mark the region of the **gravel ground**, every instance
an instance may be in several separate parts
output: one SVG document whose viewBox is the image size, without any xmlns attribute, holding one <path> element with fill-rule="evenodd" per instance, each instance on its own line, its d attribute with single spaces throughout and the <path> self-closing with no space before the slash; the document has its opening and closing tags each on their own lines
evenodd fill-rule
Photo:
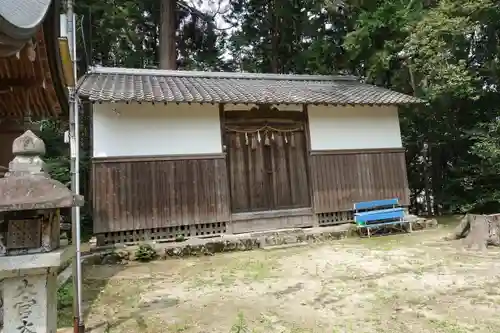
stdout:
<svg viewBox="0 0 500 333">
<path fill-rule="evenodd" d="M 84 290 L 87 328 L 92 332 L 173 332 L 197 333 L 202 332 L 329 332 L 413 332 L 417 333 L 436 332 L 450 333 L 467 332 L 499 332 L 500 288 L 500 253 L 496 248 L 484 253 L 464 251 L 458 242 L 448 242 L 441 239 L 448 231 L 447 226 L 436 229 L 402 235 L 387 236 L 368 239 L 351 239 L 318 245 L 270 251 L 256 251 L 222 254 L 209 257 L 161 261 L 144 264 L 131 264 L 124 266 L 105 266 L 85 267 L 85 281 Z"/>
</svg>

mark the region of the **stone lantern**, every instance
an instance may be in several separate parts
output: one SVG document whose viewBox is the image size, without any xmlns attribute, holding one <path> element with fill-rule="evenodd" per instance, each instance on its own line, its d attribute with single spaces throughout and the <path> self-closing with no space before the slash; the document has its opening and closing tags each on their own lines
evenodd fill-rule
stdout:
<svg viewBox="0 0 500 333">
<path fill-rule="evenodd" d="M 0 279 L 3 279 L 3 296 L 4 332 L 35 333 L 55 333 L 57 326 L 57 273 L 59 267 L 73 257 L 75 251 L 72 246 L 60 247 L 60 209 L 83 204 L 83 198 L 75 195 L 64 185 L 47 175 L 42 158 L 45 153 L 45 144 L 32 131 L 28 130 L 14 141 L 13 146 L 14 159 L 9 163 L 9 169 L 4 178 L 0 178 Z"/>
</svg>

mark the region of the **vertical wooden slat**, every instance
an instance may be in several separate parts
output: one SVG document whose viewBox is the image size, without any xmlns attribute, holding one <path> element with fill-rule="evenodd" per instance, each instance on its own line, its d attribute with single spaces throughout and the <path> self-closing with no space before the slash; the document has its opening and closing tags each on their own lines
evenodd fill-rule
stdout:
<svg viewBox="0 0 500 333">
<path fill-rule="evenodd" d="M 326 184 L 326 191 L 328 194 L 327 198 L 333 198 L 334 201 L 330 204 L 339 205 L 342 199 L 339 189 L 343 170 L 342 169 L 342 158 L 332 160 L 332 165 L 323 165 L 323 172 L 325 176 Z"/>
<path fill-rule="evenodd" d="M 152 182 L 150 190 L 151 190 L 151 197 L 150 206 L 152 211 L 152 215 L 151 219 L 148 219 L 148 229 L 150 229 L 155 228 L 156 222 L 159 218 L 159 214 L 157 202 L 158 201 L 157 196 L 157 192 L 158 188 L 157 188 L 156 184 L 158 184 L 157 163 L 150 163 L 149 169 L 150 175 Z"/>
<path fill-rule="evenodd" d="M 369 200 L 384 199 L 397 197 L 403 205 L 409 205 L 409 193 L 404 151 L 400 148 L 387 151 L 365 151 L 361 150 L 345 152 L 339 151 L 330 151 L 313 152 L 310 158 L 311 172 L 311 182 L 313 191 L 314 209 L 315 213 L 323 213 L 351 210 L 354 202 Z"/>
<path fill-rule="evenodd" d="M 270 192 L 272 195 L 271 204 L 269 209 L 280 209 L 281 202 L 280 193 L 281 189 L 280 189 L 282 173 L 277 171 L 279 167 L 279 163 L 278 161 L 280 157 L 278 156 L 279 152 L 277 152 L 272 142 L 264 148 L 268 151 L 269 162 L 268 171 L 270 179 L 269 185 L 272 190 Z M 264 142 L 260 143 L 264 145 Z"/>
<path fill-rule="evenodd" d="M 257 145 L 251 167 L 253 171 L 252 173 L 253 179 L 251 180 L 252 186 L 252 191 L 251 191 L 253 199 L 252 199 L 255 204 L 254 206 L 256 210 L 265 209 L 268 205 L 268 196 L 271 189 L 267 181 L 265 168 L 264 151 L 264 145 Z"/>
<path fill-rule="evenodd" d="M 225 211 L 224 207 L 227 203 L 225 201 L 225 197 L 221 195 L 215 195 L 216 205 L 215 215 L 216 219 L 222 218 L 220 217 L 223 216 Z M 215 191 L 212 193 L 222 193 L 223 190 L 224 192 L 225 187 L 223 184 L 222 175 L 219 173 L 215 173 L 214 182 L 215 187 Z M 221 160 L 217 161 L 216 161 L 216 169 L 218 169 L 222 166 L 218 165 L 220 161 Z"/>
<path fill-rule="evenodd" d="M 154 169 L 152 170 L 152 174 L 154 174 L 154 183 L 152 184 L 155 192 L 154 195 L 155 195 L 153 204 L 155 208 L 155 218 L 152 224 L 152 228 L 156 229 L 160 226 L 159 222 L 164 218 L 164 212 L 167 202 L 162 204 L 160 198 L 163 198 L 165 196 L 164 181 L 164 170 L 160 167 L 162 163 L 154 163 L 153 165 Z"/>
<path fill-rule="evenodd" d="M 176 170 L 175 171 L 178 181 L 176 184 L 176 190 L 180 195 L 181 200 L 180 205 L 176 207 L 181 211 L 182 225 L 190 225 L 190 216 L 189 205 L 188 200 L 190 200 L 188 191 L 192 184 L 189 184 L 188 173 L 189 173 L 188 162 L 189 161 L 181 160 L 175 162 L 176 166 Z M 184 185 L 184 189 L 180 188 Z"/>
<path fill-rule="evenodd" d="M 312 194 L 309 178 L 309 169 L 308 160 L 307 139 L 305 135 L 299 136 L 300 140 L 298 141 L 301 143 L 300 148 L 295 151 L 295 166 L 293 170 L 296 174 L 297 181 L 293 185 L 297 188 L 297 192 L 300 193 L 298 201 L 296 206 L 311 207 L 312 200 L 311 197 L 311 192 Z"/>
<path fill-rule="evenodd" d="M 178 218 L 182 213 L 176 209 L 179 196 L 176 192 L 176 186 L 177 180 L 175 172 L 175 168 L 176 166 L 175 161 L 173 161 L 169 163 L 165 162 L 161 164 L 168 170 L 166 182 L 168 185 L 168 194 L 165 198 L 168 203 L 169 213 L 168 217 L 166 221 L 170 220 L 170 223 L 174 225 L 182 225 Z"/>
</svg>

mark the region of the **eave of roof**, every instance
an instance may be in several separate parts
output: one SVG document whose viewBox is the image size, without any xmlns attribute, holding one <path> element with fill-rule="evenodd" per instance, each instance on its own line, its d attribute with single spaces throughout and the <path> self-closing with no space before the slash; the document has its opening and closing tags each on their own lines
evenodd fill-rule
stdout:
<svg viewBox="0 0 500 333">
<path fill-rule="evenodd" d="M 51 4 L 51 0 L 0 0 L 0 32 L 16 40 L 28 40 L 36 34 L 40 25 L 43 21 L 48 11 Z"/>
<path fill-rule="evenodd" d="M 217 72 L 182 71 L 117 68 L 94 67 L 80 80 L 77 86 L 77 92 L 81 98 L 95 102 L 121 102 L 228 103 L 311 104 L 363 104 L 378 105 L 423 103 L 420 99 L 376 86 L 362 83 L 354 76 L 333 76 L 243 73 Z"/>
<path fill-rule="evenodd" d="M 59 24 L 60 0 L 52 0 L 43 22 L 38 28 L 35 36 L 36 40 L 35 57 L 33 62 L 26 54 L 26 46 L 18 54 L 7 57 L 0 57 L 0 86 L 9 88 L 2 90 L 0 102 L 0 118 L 22 118 L 30 115 L 33 119 L 59 116 L 68 114 L 68 95 L 61 67 L 61 60 L 59 50 Z"/>
</svg>

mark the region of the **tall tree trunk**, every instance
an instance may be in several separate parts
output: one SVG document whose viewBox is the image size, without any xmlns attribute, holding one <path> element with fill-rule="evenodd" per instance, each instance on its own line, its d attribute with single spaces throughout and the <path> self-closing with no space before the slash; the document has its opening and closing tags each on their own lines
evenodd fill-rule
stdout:
<svg viewBox="0 0 500 333">
<path fill-rule="evenodd" d="M 161 0 L 160 19 L 161 19 L 160 30 L 160 69 L 177 69 L 176 58 L 176 38 L 175 34 L 176 30 L 176 15 L 175 11 L 176 7 L 176 0 Z"/>
<path fill-rule="evenodd" d="M 428 215 L 432 215 L 432 206 L 433 208 L 431 197 L 432 193 L 431 172 L 431 167 L 430 169 L 431 164 L 430 159 L 431 159 L 430 152 L 430 146 L 428 143 L 424 143 L 424 155 L 423 153 L 424 161 L 424 176 L 425 194 L 426 214 Z"/>
<path fill-rule="evenodd" d="M 430 152 L 431 159 L 432 163 L 431 167 L 432 169 L 432 182 L 433 204 L 433 212 L 436 216 L 440 215 L 440 207 L 442 203 L 441 195 L 443 186 L 442 175 L 442 146 L 434 146 Z"/>
<path fill-rule="evenodd" d="M 270 58 L 271 66 L 271 73 L 279 73 L 279 68 L 278 57 L 279 49 L 278 51 L 279 46 L 278 25 L 276 13 L 276 0 L 271 0 L 269 4 L 270 23 L 271 29 L 270 28 L 271 40 L 271 60 Z"/>
</svg>

